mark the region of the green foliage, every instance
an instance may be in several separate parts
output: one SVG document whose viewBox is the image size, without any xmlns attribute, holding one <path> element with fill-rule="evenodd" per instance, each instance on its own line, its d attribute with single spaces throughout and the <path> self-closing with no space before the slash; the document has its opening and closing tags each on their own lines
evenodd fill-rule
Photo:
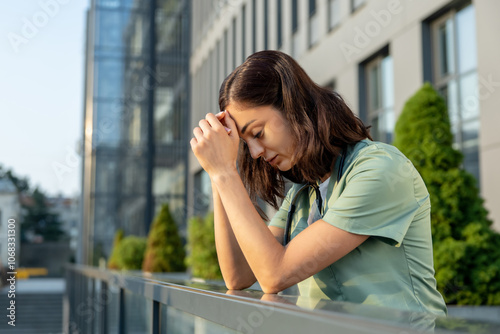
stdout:
<svg viewBox="0 0 500 334">
<path fill-rule="evenodd" d="M 25 242 L 27 232 L 31 232 L 36 235 L 42 236 L 44 241 L 57 241 L 63 238 L 65 235 L 61 228 L 61 223 L 58 214 L 54 214 L 47 203 L 46 195 L 38 188 L 35 188 L 31 193 L 28 179 L 17 176 L 11 169 L 7 169 L 0 165 L 0 179 L 9 179 L 15 186 L 19 194 L 31 199 L 31 201 L 25 201 L 29 204 L 22 203 L 23 214 L 21 228 L 21 239 Z"/>
<path fill-rule="evenodd" d="M 49 207 L 47 204 L 47 199 L 44 193 L 37 188 L 36 188 L 31 195 L 32 201 L 32 205 L 23 205 L 24 211 L 21 228 L 24 235 L 27 231 L 31 231 L 37 235 L 41 235 L 45 241 L 58 241 L 65 235 L 61 228 L 61 223 L 58 215 L 51 212 Z"/>
<path fill-rule="evenodd" d="M 181 272 L 186 270 L 184 263 L 185 251 L 181 239 L 179 235 L 177 226 L 169 210 L 168 204 L 164 204 L 160 212 L 155 219 L 150 229 L 147 245 L 147 249 L 142 269 L 149 272 Z"/>
<path fill-rule="evenodd" d="M 118 229 L 115 235 L 112 248 L 111 254 L 108 263 L 108 268 L 111 269 L 119 269 L 118 264 L 118 259 L 119 255 L 118 251 L 118 247 L 121 241 L 123 240 L 124 236 L 124 232 L 122 229 Z"/>
<path fill-rule="evenodd" d="M 192 270 L 192 276 L 208 279 L 221 279 L 222 277 L 218 261 L 215 244 L 214 225 L 214 217 L 213 213 L 208 213 L 204 219 L 196 216 L 190 219 L 188 229 L 188 247 L 190 255 L 187 261 Z"/>
<path fill-rule="evenodd" d="M 400 149 L 413 163 L 425 182 L 430 195 L 432 209 L 431 214 L 434 251 L 434 262 L 438 287 L 448 304 L 489 305 L 500 305 L 500 235 L 490 228 L 492 223 L 487 217 L 487 212 L 483 206 L 483 201 L 480 197 L 474 177 L 461 167 L 463 155 L 452 147 L 453 137 L 445 101 L 433 88 L 430 84 L 425 84 L 415 95 L 408 100 L 396 125 L 394 145 Z"/>
<path fill-rule="evenodd" d="M 7 178 L 12 181 L 19 193 L 23 193 L 28 191 L 29 189 L 29 183 L 27 179 L 28 178 L 22 178 L 16 175 L 15 175 L 13 171 L 9 169 L 5 169 L 1 164 L 0 167 L 0 179 L 5 178 Z"/>
<path fill-rule="evenodd" d="M 146 245 L 147 241 L 146 238 L 134 236 L 127 236 L 121 240 L 118 244 L 117 251 L 118 255 L 116 258 L 117 269 L 130 270 L 140 270 L 144 259 L 144 254 L 146 249 Z"/>
</svg>

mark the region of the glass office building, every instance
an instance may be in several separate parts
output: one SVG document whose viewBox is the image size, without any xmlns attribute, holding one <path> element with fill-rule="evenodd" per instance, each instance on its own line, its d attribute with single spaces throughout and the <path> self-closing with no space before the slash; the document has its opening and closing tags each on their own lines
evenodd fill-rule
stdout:
<svg viewBox="0 0 500 334">
<path fill-rule="evenodd" d="M 96 264 L 100 258 L 109 256 L 115 232 L 121 228 L 128 235 L 146 236 L 152 220 L 162 204 L 167 203 L 184 233 L 186 217 L 187 151 L 189 134 L 189 56 L 189 0 L 92 0 L 87 19 L 86 74 L 84 117 L 84 131 L 83 194 L 82 263 Z"/>
</svg>

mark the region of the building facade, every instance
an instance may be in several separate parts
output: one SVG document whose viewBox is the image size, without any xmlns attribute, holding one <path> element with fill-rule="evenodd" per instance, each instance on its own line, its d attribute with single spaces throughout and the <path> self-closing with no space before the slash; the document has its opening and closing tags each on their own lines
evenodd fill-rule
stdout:
<svg viewBox="0 0 500 334">
<path fill-rule="evenodd" d="M 16 268 L 18 267 L 21 242 L 20 226 L 21 210 L 21 206 L 17 189 L 11 180 L 7 178 L 0 178 L 0 269 L 7 266 L 9 263 L 9 258 L 14 260 L 14 264 Z M 14 238 L 15 250 L 15 256 L 9 256 L 9 248 L 13 248 L 8 244 L 12 242 L 8 238 Z"/>
<path fill-rule="evenodd" d="M 154 217 L 162 204 L 168 202 L 175 218 L 183 231 L 186 217 L 187 154 L 189 117 L 189 73 L 190 1 L 183 0 L 92 0 L 87 19 L 86 64 L 86 83 L 85 88 L 82 196 L 83 221 L 81 234 L 82 238 L 82 256 L 77 260 L 82 263 L 96 264 L 100 258 L 109 256 L 115 231 L 120 228 L 128 235 L 145 236 Z"/>
<path fill-rule="evenodd" d="M 250 54 L 263 49 L 276 49 L 292 55 L 318 84 L 336 89 L 365 123 L 371 125 L 374 139 L 390 143 L 393 139 L 394 125 L 406 101 L 426 82 L 431 82 L 447 101 L 456 147 L 464 153 L 464 167 L 477 178 L 481 193 L 496 229 L 500 231 L 500 178 L 493 167 L 500 162 L 500 135 L 495 125 L 500 118 L 497 107 L 500 103 L 500 44 L 495 42 L 500 23 L 494 14 L 500 12 L 500 3 L 493 0 L 239 0 L 212 0 L 208 1 L 193 1 L 192 20 L 191 88 L 192 92 L 191 128 L 208 112 L 218 112 L 218 90 L 224 78 Z M 210 182 L 191 152 L 189 173 L 190 207 L 195 208 L 200 196 L 209 204 Z M 208 210 L 205 203 L 199 210 Z"/>
</svg>

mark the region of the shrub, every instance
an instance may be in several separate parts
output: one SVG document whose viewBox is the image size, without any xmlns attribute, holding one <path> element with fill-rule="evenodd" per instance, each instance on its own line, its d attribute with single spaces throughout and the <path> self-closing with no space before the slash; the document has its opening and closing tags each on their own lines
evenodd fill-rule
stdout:
<svg viewBox="0 0 500 334">
<path fill-rule="evenodd" d="M 189 220 L 188 233 L 188 246 L 189 252 L 188 265 L 191 267 L 192 275 L 198 277 L 206 279 L 221 279 L 222 277 L 218 261 L 215 244 L 214 227 L 214 217 L 213 213 L 208 213 L 204 219 L 195 216 Z"/>
<path fill-rule="evenodd" d="M 140 270 L 144 259 L 144 255 L 146 248 L 146 238 L 134 236 L 127 236 L 118 244 L 117 251 L 118 254 L 116 262 L 118 266 L 118 269 L 127 270 Z"/>
<path fill-rule="evenodd" d="M 179 235 L 177 226 L 170 212 L 168 205 L 164 203 L 160 212 L 155 219 L 152 225 L 149 233 L 145 257 L 142 269 L 149 272 L 181 272 L 186 270 L 184 263 L 185 257 L 185 251 L 181 239 Z"/>
<path fill-rule="evenodd" d="M 111 254 L 109 258 L 108 264 L 108 268 L 111 269 L 119 269 L 117 261 L 118 259 L 118 246 L 123 239 L 124 237 L 124 233 L 122 229 L 118 229 L 115 235 L 112 248 Z"/>
<path fill-rule="evenodd" d="M 430 195 L 432 229 L 434 249 L 434 262 L 439 290 L 449 304 L 491 305 L 500 303 L 500 235 L 490 228 L 492 223 L 487 217 L 487 212 L 483 206 L 483 201 L 480 197 L 474 177 L 461 167 L 463 155 L 452 147 L 453 137 L 445 101 L 433 88 L 430 84 L 425 84 L 415 95 L 408 100 L 396 124 L 394 145 L 412 161 L 424 180 Z"/>
</svg>

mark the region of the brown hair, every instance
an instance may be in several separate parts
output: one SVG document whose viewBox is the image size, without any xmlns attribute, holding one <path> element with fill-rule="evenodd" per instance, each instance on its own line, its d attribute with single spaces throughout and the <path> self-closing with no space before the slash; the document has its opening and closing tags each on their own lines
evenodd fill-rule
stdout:
<svg viewBox="0 0 500 334">
<path fill-rule="evenodd" d="M 253 202 L 258 196 L 274 207 L 278 209 L 278 200 L 284 197 L 284 176 L 295 183 L 315 182 L 331 171 L 334 162 L 344 148 L 366 138 L 371 138 L 368 129 L 357 116 L 356 117 L 339 94 L 331 90 L 323 88 L 314 83 L 311 79 L 293 58 L 282 52 L 266 50 L 252 54 L 225 79 L 221 86 L 219 94 L 219 108 L 224 111 L 230 103 L 235 103 L 248 107 L 271 106 L 282 113 L 296 139 L 297 145 L 292 162 L 293 168 L 283 173 L 261 159 L 253 159 L 245 142 L 241 141 L 238 160 L 239 172 Z"/>
</svg>

